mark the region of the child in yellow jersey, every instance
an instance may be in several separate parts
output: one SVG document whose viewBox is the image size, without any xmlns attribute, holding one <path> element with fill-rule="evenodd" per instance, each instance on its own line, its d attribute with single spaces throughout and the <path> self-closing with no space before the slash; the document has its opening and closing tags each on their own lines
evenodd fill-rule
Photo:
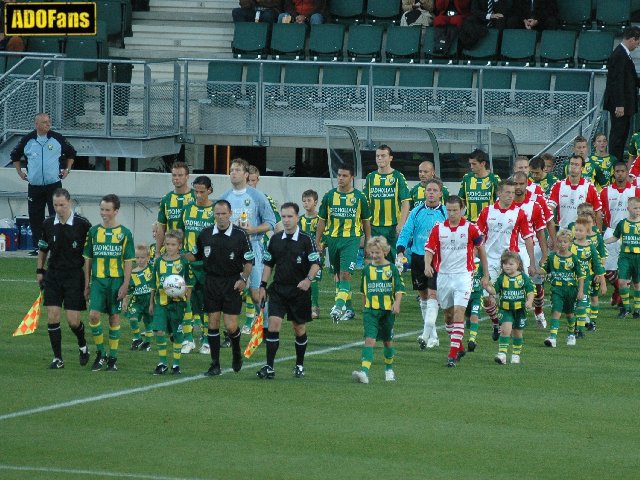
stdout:
<svg viewBox="0 0 640 480">
<path fill-rule="evenodd" d="M 165 235 L 164 242 L 165 253 L 155 261 L 149 312 L 153 317 L 153 329 L 156 335 L 156 339 L 160 360 L 154 371 L 154 375 L 162 375 L 168 371 L 167 358 L 167 340 L 165 332 L 169 332 L 173 340 L 173 359 L 172 374 L 181 374 L 180 363 L 183 338 L 182 323 L 185 311 L 189 304 L 193 282 L 188 261 L 179 254 L 183 243 L 183 232 L 179 230 L 171 230 Z M 185 280 L 187 287 L 185 295 L 181 297 L 170 297 L 164 292 L 163 283 L 166 277 L 174 274 L 181 275 Z"/>
<path fill-rule="evenodd" d="M 593 152 L 589 159 L 600 167 L 606 180 L 606 185 L 610 185 L 613 177 L 614 164 L 618 161 L 615 156 L 608 152 L 608 141 L 606 135 L 600 132 L 595 135 L 593 143 Z"/>
<path fill-rule="evenodd" d="M 137 245 L 135 248 L 135 259 L 136 265 L 133 269 L 127 299 L 126 297 L 124 312 L 129 321 L 132 333 L 132 341 L 131 350 L 149 351 L 153 333 L 151 329 L 151 316 L 149 313 L 149 309 L 152 275 L 153 275 L 152 268 L 149 263 L 150 256 L 148 247 L 145 245 Z M 142 319 L 145 329 L 143 341 L 140 325 Z"/>
<path fill-rule="evenodd" d="M 352 378 L 359 383 L 369 384 L 369 370 L 373 360 L 373 350 L 375 346 L 376 340 L 382 340 L 384 347 L 383 353 L 385 364 L 385 381 L 396 381 L 393 365 L 395 350 L 393 346 L 393 329 L 396 315 L 400 313 L 401 300 L 405 290 L 402 278 L 396 266 L 385 258 L 391 249 L 384 237 L 375 235 L 366 244 L 368 254 L 371 259 L 371 263 L 365 266 L 362 273 L 362 288 L 364 307 L 363 313 L 364 335 L 364 345 L 362 349 L 362 356 L 361 369 L 352 372 Z"/>
<path fill-rule="evenodd" d="M 316 235 L 318 218 L 317 206 L 318 202 L 318 193 L 313 190 L 305 190 L 302 195 L 302 203 L 305 213 L 300 217 L 299 222 L 300 229 L 315 239 Z M 321 257 L 320 269 L 318 271 L 311 286 L 312 312 L 312 319 L 318 319 L 320 314 L 319 297 L 319 284 L 322 278 L 322 266 L 324 255 L 324 245 L 317 245 L 316 247 Z"/>
</svg>

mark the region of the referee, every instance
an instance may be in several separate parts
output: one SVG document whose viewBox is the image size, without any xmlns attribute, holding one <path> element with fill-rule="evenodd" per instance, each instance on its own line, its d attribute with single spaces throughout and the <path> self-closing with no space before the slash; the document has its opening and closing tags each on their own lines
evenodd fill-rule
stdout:
<svg viewBox="0 0 640 480">
<path fill-rule="evenodd" d="M 320 257 L 316 249 L 314 240 L 308 234 L 301 232 L 298 226 L 299 208 L 296 203 L 288 202 L 281 206 L 281 219 L 285 230 L 281 233 L 274 234 L 271 238 L 263 259 L 264 268 L 259 293 L 260 303 L 264 303 L 267 293 L 267 282 L 270 277 L 272 269 L 275 269 L 274 279 L 268 289 L 269 301 L 269 322 L 266 337 L 266 349 L 267 363 L 256 373 L 260 379 L 273 379 L 275 375 L 274 363 L 279 344 L 279 333 L 284 316 L 292 323 L 295 337 L 296 364 L 293 370 L 294 377 L 300 378 L 304 376 L 304 357 L 307 344 L 306 323 L 311 321 L 311 285 L 320 267 Z"/>
<path fill-rule="evenodd" d="M 44 290 L 44 304 L 47 310 L 48 322 L 48 332 L 54 356 L 49 368 L 54 369 L 64 368 L 61 350 L 62 336 L 60 324 L 61 309 L 64 305 L 68 324 L 77 338 L 80 354 L 80 366 L 87 365 L 89 358 L 89 352 L 85 338 L 85 326 L 80 320 L 80 312 L 86 310 L 86 303 L 84 295 L 84 264 L 83 251 L 86 237 L 91 225 L 88 220 L 72 211 L 70 193 L 65 189 L 59 188 L 54 191 L 52 198 L 55 214 L 44 221 L 42 225 L 42 236 L 38 243 L 37 280 Z M 48 258 L 48 270 L 43 269 Z"/>
<path fill-rule="evenodd" d="M 225 328 L 230 333 L 232 352 L 232 369 L 236 372 L 240 371 L 243 362 L 240 347 L 241 332 L 237 325 L 237 318 L 242 308 L 242 292 L 246 287 L 254 262 L 254 254 L 245 230 L 231 224 L 231 204 L 225 200 L 218 200 L 214 205 L 215 225 L 204 228 L 198 237 L 194 254 L 186 254 L 189 261 L 197 260 L 202 261 L 205 274 L 204 297 L 204 310 L 208 315 L 208 339 L 212 363 L 205 375 L 216 376 L 221 374 L 220 361 L 220 317 L 223 316 Z"/>
</svg>

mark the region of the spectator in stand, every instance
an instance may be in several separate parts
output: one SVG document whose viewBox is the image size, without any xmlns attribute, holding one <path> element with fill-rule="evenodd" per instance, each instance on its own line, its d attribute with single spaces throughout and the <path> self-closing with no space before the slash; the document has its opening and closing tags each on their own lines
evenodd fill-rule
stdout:
<svg viewBox="0 0 640 480">
<path fill-rule="evenodd" d="M 254 22 L 275 23 L 282 9 L 282 0 L 239 0 L 240 7 L 232 9 L 232 17 L 234 22 Z"/>
<path fill-rule="evenodd" d="M 470 0 L 435 0 L 435 4 L 434 13 L 435 17 L 432 24 L 436 27 L 444 27 L 449 25 L 459 27 L 463 21 L 470 13 Z"/>
<path fill-rule="evenodd" d="M 529 30 L 534 29 L 540 31 L 558 29 L 559 27 L 558 9 L 556 0 L 514 0 L 509 17 L 507 20 L 507 28 L 517 29 L 524 28 Z"/>
<path fill-rule="evenodd" d="M 279 15 L 278 19 L 278 23 L 299 23 L 304 24 L 308 23 L 313 25 L 316 24 L 321 24 L 325 22 L 326 14 L 326 0 L 284 0 L 284 12 Z"/>
<path fill-rule="evenodd" d="M 434 4 L 433 0 L 402 0 L 402 7 L 403 13 L 401 19 L 401 26 L 430 26 L 433 21 L 433 16 Z"/>
<path fill-rule="evenodd" d="M 488 27 L 494 27 L 501 31 L 505 28 L 506 24 L 508 8 L 509 8 L 508 2 L 504 0 L 473 0 L 471 7 L 471 14 L 479 21 L 486 22 Z"/>
</svg>

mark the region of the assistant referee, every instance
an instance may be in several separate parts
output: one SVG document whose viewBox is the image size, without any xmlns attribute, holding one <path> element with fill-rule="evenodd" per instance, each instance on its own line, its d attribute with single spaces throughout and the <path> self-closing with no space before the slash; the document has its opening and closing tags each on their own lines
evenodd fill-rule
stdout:
<svg viewBox="0 0 640 480">
<path fill-rule="evenodd" d="M 275 375 L 274 363 L 279 344 L 279 334 L 282 322 L 285 316 L 292 322 L 295 338 L 296 364 L 293 370 L 294 377 L 300 378 L 304 376 L 304 357 L 307 345 L 306 323 L 311 321 L 311 285 L 320 267 L 320 258 L 313 238 L 298 228 L 299 208 L 296 203 L 288 202 L 281 206 L 281 219 L 285 231 L 272 235 L 263 259 L 264 267 L 259 295 L 262 304 L 268 292 L 269 300 L 269 322 L 266 334 L 266 349 L 267 363 L 256 373 L 260 379 L 273 379 Z M 267 290 L 267 283 L 275 267 L 274 280 Z"/>
<path fill-rule="evenodd" d="M 37 280 L 44 290 L 44 304 L 47 310 L 48 322 L 48 332 L 54 357 L 48 368 L 53 369 L 64 368 L 61 350 L 62 335 L 60 325 L 61 309 L 64 305 L 69 326 L 77 338 L 80 355 L 80 365 L 85 366 L 89 359 L 89 352 L 85 338 L 85 326 L 80 320 L 80 312 L 86 310 L 86 303 L 84 295 L 84 264 L 83 251 L 87 234 L 92 224 L 86 219 L 72 211 L 70 193 L 65 189 L 59 188 L 54 191 L 52 198 L 55 214 L 44 221 L 42 227 L 42 236 L 38 243 L 37 271 L 36 269 Z M 43 268 L 48 258 L 48 269 Z"/>
</svg>

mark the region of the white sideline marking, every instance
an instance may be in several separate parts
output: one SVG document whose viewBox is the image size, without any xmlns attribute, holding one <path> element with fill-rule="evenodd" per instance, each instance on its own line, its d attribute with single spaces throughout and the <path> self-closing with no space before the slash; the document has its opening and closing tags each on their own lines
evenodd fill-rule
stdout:
<svg viewBox="0 0 640 480">
<path fill-rule="evenodd" d="M 120 472 L 95 471 L 89 470 L 81 470 L 43 467 L 27 466 L 3 465 L 0 464 L 0 470 L 28 472 L 57 473 L 79 475 L 88 475 L 93 477 L 98 476 L 116 478 L 127 478 L 147 480 L 205 480 L 195 477 L 173 477 L 144 474 L 140 474 Z"/>
</svg>

